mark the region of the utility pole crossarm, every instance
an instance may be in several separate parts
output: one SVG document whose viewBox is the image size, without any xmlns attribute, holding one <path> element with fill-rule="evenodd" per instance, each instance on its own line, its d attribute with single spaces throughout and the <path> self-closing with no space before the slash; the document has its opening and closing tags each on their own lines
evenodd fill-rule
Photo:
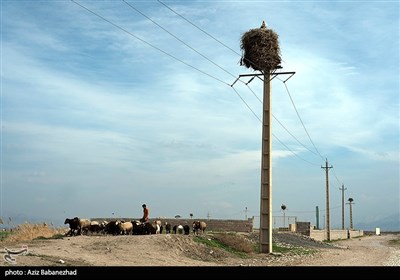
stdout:
<svg viewBox="0 0 400 280">
<path fill-rule="evenodd" d="M 239 75 L 237 79 L 229 86 L 233 87 L 236 83 L 238 80 L 244 83 L 247 85 L 256 77 L 260 78 L 263 82 L 264 81 L 263 78 L 265 79 L 265 73 L 258 73 L 256 74 L 243 74 Z M 289 77 L 283 81 L 284 83 L 292 77 L 296 72 L 292 72 L 294 71 L 290 72 L 277 72 L 271 73 L 267 76 L 271 76 L 268 78 L 270 82 L 271 81 L 276 77 L 279 75 L 289 75 Z M 249 81 L 245 82 L 244 82 L 239 79 L 243 77 L 252 77 Z"/>
</svg>

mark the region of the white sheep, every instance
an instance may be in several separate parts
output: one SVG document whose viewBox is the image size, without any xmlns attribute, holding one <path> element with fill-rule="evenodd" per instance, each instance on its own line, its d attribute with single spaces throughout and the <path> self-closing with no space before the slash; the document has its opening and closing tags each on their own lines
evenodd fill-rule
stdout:
<svg viewBox="0 0 400 280">
<path fill-rule="evenodd" d="M 90 230 L 90 226 L 91 222 L 89 219 L 81 218 L 79 220 L 79 225 L 78 234 L 82 234 L 81 235 L 85 232 L 86 233 Z"/>
<path fill-rule="evenodd" d="M 132 233 L 133 226 L 132 222 L 120 222 L 119 220 L 118 225 L 120 230 L 120 234 L 128 234 Z"/>
<path fill-rule="evenodd" d="M 156 228 L 156 234 L 160 234 L 161 232 L 161 228 L 162 224 L 161 220 L 156 220 L 152 223 L 154 223 L 154 227 Z"/>
</svg>

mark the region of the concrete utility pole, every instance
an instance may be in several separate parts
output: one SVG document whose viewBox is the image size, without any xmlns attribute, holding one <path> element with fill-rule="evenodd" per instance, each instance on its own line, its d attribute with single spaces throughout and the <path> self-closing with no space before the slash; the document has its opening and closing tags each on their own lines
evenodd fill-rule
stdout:
<svg viewBox="0 0 400 280">
<path fill-rule="evenodd" d="M 353 224 L 352 213 L 352 205 L 354 204 L 353 201 L 354 201 L 353 198 L 349 198 L 348 201 L 350 202 L 346 204 L 349 204 L 350 212 L 350 230 L 354 229 L 353 228 Z"/>
<path fill-rule="evenodd" d="M 326 224 L 327 240 L 330 241 L 330 219 L 329 202 L 329 180 L 328 173 L 330 168 L 332 168 L 332 166 L 329 167 L 328 165 L 328 161 L 326 158 L 326 163 L 325 167 L 321 166 L 321 168 L 325 169 L 326 173 Z"/>
<path fill-rule="evenodd" d="M 266 253 L 264 252 L 272 253 L 272 228 L 273 230 L 272 221 L 272 176 L 271 167 L 272 158 L 271 154 L 272 150 L 271 107 L 271 79 L 269 71 L 264 73 L 263 105 L 262 139 L 262 151 L 261 174 L 260 218 L 260 246 L 261 252 Z"/>
<path fill-rule="evenodd" d="M 340 188 L 338 189 L 342 191 L 342 230 L 346 229 L 345 228 L 344 221 L 344 214 L 345 216 L 344 212 L 345 208 L 344 210 L 344 191 L 348 189 L 346 188 L 344 188 L 344 184 L 342 184 L 342 188 Z"/>
<path fill-rule="evenodd" d="M 242 77 L 247 77 L 252 76 L 248 83 L 249 83 L 256 77 L 263 76 L 263 108 L 262 131 L 262 144 L 261 167 L 261 184 L 260 207 L 260 227 L 259 231 L 260 251 L 262 253 L 272 253 L 272 233 L 273 229 L 272 218 L 272 159 L 272 146 L 271 107 L 271 82 L 277 75 L 291 75 L 283 82 L 285 82 L 296 73 L 294 72 L 276 72 L 272 73 L 269 71 L 264 71 L 260 74 L 244 74 L 239 76 L 231 86 L 231 87 Z"/>
</svg>

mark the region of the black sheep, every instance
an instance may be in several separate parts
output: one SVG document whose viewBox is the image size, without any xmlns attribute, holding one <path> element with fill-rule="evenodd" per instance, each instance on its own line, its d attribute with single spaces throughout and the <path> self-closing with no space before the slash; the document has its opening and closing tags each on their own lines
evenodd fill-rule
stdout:
<svg viewBox="0 0 400 280">
<path fill-rule="evenodd" d="M 80 219 L 78 217 L 74 217 L 73 219 L 66 218 L 64 224 L 69 224 L 70 229 L 66 234 L 66 236 L 73 236 L 77 235 L 77 234 L 80 229 Z"/>
</svg>

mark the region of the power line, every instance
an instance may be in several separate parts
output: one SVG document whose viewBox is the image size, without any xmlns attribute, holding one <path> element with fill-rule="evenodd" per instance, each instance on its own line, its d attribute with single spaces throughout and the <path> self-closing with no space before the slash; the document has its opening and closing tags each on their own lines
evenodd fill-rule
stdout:
<svg viewBox="0 0 400 280">
<path fill-rule="evenodd" d="M 142 12 L 138 9 L 124 0 L 121 0 L 137 12 L 149 20 L 160 28 L 191 49 L 225 72 L 231 75 L 236 78 L 236 76 L 231 73 L 217 64 L 207 57 L 185 42 L 172 33 L 156 22 Z M 232 49 L 213 36 L 179 14 L 162 2 L 158 1 L 159 2 L 189 23 L 221 44 L 237 54 L 240 55 Z M 283 125 L 274 115 L 272 115 L 277 122 L 301 145 L 308 150 L 316 154 L 303 144 Z M 262 123 L 260 119 L 254 112 L 248 104 L 237 91 L 237 90 L 232 87 L 238 96 L 251 112 L 255 115 L 258 120 Z M 255 93 L 251 89 L 248 84 L 250 82 L 244 82 L 239 79 L 243 83 L 244 83 L 253 94 L 260 102 L 262 105 L 262 102 Z M 291 150 L 284 144 L 275 136 L 274 137 L 295 155 L 299 156 Z M 305 160 L 305 161 L 314 165 L 318 165 L 310 162 Z M 305 159 L 300 158 L 303 160 Z"/>
<path fill-rule="evenodd" d="M 257 115 L 234 87 L 220 79 L 192 65 L 163 50 L 160 48 L 150 43 L 129 31 L 118 25 L 109 20 L 79 3 L 73 0 L 70 1 L 91 13 L 124 32 L 140 41 L 153 48 L 191 68 L 201 73 L 222 83 L 231 87 L 246 106 L 261 123 L 262 123 L 261 119 Z M 302 160 L 312 165 L 317 165 L 304 159 L 294 152 L 277 137 L 273 134 L 272 134 L 282 145 L 297 157 Z M 173 35 L 175 38 L 184 43 L 182 40 Z M 245 82 L 239 79 L 243 83 L 247 85 Z M 235 77 L 234 75 L 228 72 L 231 75 Z M 125 0 L 124 2 L 128 4 Z M 189 46 L 186 43 L 184 44 Z M 221 69 L 224 69 L 219 66 Z M 129 5 L 132 7 L 134 6 Z M 193 49 L 195 48 L 190 48 Z"/>
<path fill-rule="evenodd" d="M 242 55 L 240 54 L 212 35 L 192 22 L 161 1 L 157 0 L 158 2 L 167 8 L 175 14 L 202 32 L 234 53 L 240 56 Z M 306 129 L 307 135 L 308 135 L 318 154 L 317 154 L 313 151 L 312 151 L 297 139 L 272 113 L 273 118 L 295 139 L 298 143 L 311 152 L 316 155 L 321 154 L 319 154 Z M 248 85 L 249 82 L 244 82 L 239 79 L 239 81 L 243 82 L 249 89 L 253 94 L 261 103 L 262 105 L 262 102 L 255 93 L 251 89 Z M 254 111 L 250 109 L 250 108 L 247 103 L 245 103 L 247 107 L 251 110 L 258 120 L 261 121 L 259 117 L 255 115 Z M 281 142 L 277 137 L 274 137 L 286 147 L 289 148 Z M 245 102 L 241 96 L 240 97 L 244 103 Z M 297 156 L 294 152 L 289 149 L 289 150 Z M 316 164 L 310 163 L 313 165 L 318 165 Z M 187 44 L 183 42 L 186 46 Z M 234 91 L 238 94 L 236 90 Z M 301 120 L 300 116 L 298 115 L 300 119 Z M 304 125 L 303 123 L 303 127 L 305 128 Z M 181 40 L 177 38 L 177 39 L 181 41 Z M 297 115 L 298 113 L 296 109 Z M 311 162 L 306 161 L 309 163 Z M 162 27 L 160 26 L 163 29 Z"/>
<path fill-rule="evenodd" d="M 286 84 L 286 81 L 282 81 L 282 80 L 278 78 L 280 80 L 281 80 L 285 87 L 292 104 L 301 123 L 310 141 L 314 147 L 316 151 L 321 158 L 323 158 L 311 138 L 304 124 L 296 107 L 292 97 L 288 88 Z M 332 165 L 333 172 L 334 170 L 334 175 L 339 184 L 341 183 L 337 176 L 333 167 Z M 312 152 L 312 151 L 307 148 L 308 150 Z M 317 154 L 313 152 L 316 156 Z"/>
<path fill-rule="evenodd" d="M 280 143 L 289 151 L 297 157 L 302 160 L 312 165 L 320 166 L 317 164 L 315 164 L 301 157 L 296 153 L 292 150 L 285 144 L 276 136 L 272 133 L 272 136 Z M 241 99 L 248 108 L 259 121 L 262 125 L 262 121 L 258 116 L 250 107 L 247 103 L 241 96 L 238 92 L 233 86 L 232 88 Z"/>
<path fill-rule="evenodd" d="M 221 70 L 235 78 L 237 77 L 235 75 L 216 63 L 209 58 L 181 39 L 168 30 L 145 14 L 135 7 L 124 0 L 121 0 L 129 6 L 134 10 L 149 20 L 167 33 L 186 46 L 198 54 L 217 67 L 221 69 Z M 211 35 L 207 33 L 205 34 L 209 35 L 212 38 L 230 49 L 240 56 L 241 55 L 237 53 L 233 50 Z M 239 79 L 236 80 L 238 80 L 244 84 L 249 84 Z M 161 3 L 165 6 L 167 7 L 165 4 L 159 1 Z M 204 32 L 206 32 L 198 27 L 196 28 L 198 28 Z M 272 71 L 274 72 L 277 70 L 275 69 Z M 168 7 L 171 11 L 172 9 Z M 174 11 L 174 13 L 179 14 Z M 190 23 L 190 21 L 186 20 L 187 21 Z M 191 24 L 195 26 L 195 25 L 191 23 Z"/>
<path fill-rule="evenodd" d="M 231 87 L 246 106 L 261 123 L 261 120 L 235 88 L 234 88 L 229 84 L 216 77 L 209 74 L 201 70 L 196 67 L 191 65 L 176 57 L 157 47 L 132 33 L 118 25 L 114 23 L 100 15 L 94 12 L 88 8 L 73 0 L 71 1 L 76 4 L 98 17 L 112 25 L 137 39 L 151 47 L 157 50 L 190 67 L 222 83 Z M 125 3 L 137 11 L 144 16 L 149 19 L 158 26 L 167 32 L 181 42 L 193 50 L 196 50 L 187 44 L 152 20 L 135 8 L 128 3 L 123 0 Z M 232 73 L 231 75 L 235 77 Z M 198 53 L 200 52 L 195 51 Z"/>
<path fill-rule="evenodd" d="M 284 128 L 286 132 L 290 135 L 301 145 L 313 154 L 319 156 L 315 152 L 311 150 L 296 138 L 281 122 L 271 113 L 271 114 L 276 121 Z M 253 94 L 259 101 L 262 105 L 263 102 L 260 99 L 250 87 L 247 83 L 246 85 Z"/>
<path fill-rule="evenodd" d="M 242 101 L 253 114 L 258 120 L 262 123 L 261 119 L 258 116 L 251 108 L 248 104 L 242 97 L 234 87 L 231 87 Z"/>
<path fill-rule="evenodd" d="M 311 150 L 297 139 L 273 114 L 272 113 L 273 118 L 284 128 L 286 132 L 290 135 L 301 145 L 309 151 L 315 155 L 320 156 L 323 160 L 324 158 L 320 153 L 314 143 L 309 133 L 304 124 L 296 107 L 292 97 L 286 84 L 286 80 L 282 81 L 290 98 L 292 104 L 301 123 L 308 137 L 316 152 Z M 175 14 L 202 32 L 234 53 L 240 56 L 240 54 L 209 33 L 204 30 L 177 12 L 161 1 L 156 0 L 161 4 L 167 8 Z M 317 165 L 305 160 L 299 156 L 290 149 L 283 143 L 273 134 L 272 134 L 276 139 L 296 156 L 305 161 L 313 165 Z M 261 123 L 262 123 L 260 119 L 234 88 L 232 84 L 232 87 L 238 95 L 246 105 Z M 263 103 L 260 99 L 248 85 L 251 80 L 245 84 L 255 97 L 259 100 L 261 104 Z M 340 182 L 335 172 L 334 171 L 334 175 L 337 181 Z"/>
<path fill-rule="evenodd" d="M 236 76 L 225 69 L 204 55 L 188 44 L 159 24 L 145 14 L 135 7 L 124 0 L 121 0 L 134 10 L 146 18 L 173 37 L 180 42 L 198 54 L 207 60 L 211 63 L 219 68 L 228 74 L 234 77 L 236 77 Z"/>
<path fill-rule="evenodd" d="M 176 60 L 185 65 L 197 71 L 226 85 L 230 86 L 229 84 L 214 76 L 196 67 L 191 65 L 171 54 L 152 44 L 143 39 L 118 25 L 105 18 L 79 3 L 73 0 L 69 0 L 79 6 L 110 24 L 126 33 L 140 41 L 153 48 Z"/>
<path fill-rule="evenodd" d="M 240 99 L 259 121 L 262 123 L 261 119 L 257 116 L 257 115 L 251 108 L 238 91 L 229 84 L 214 76 L 209 74 L 206 72 L 196 67 L 191 65 L 176 57 L 156 46 L 137 36 L 129 31 L 114 23 L 100 15 L 94 12 L 88 8 L 81 4 L 74 1 L 74 0 L 70 0 L 74 3 L 88 11 L 98 17 L 110 24 L 142 42 L 153 48 L 174 59 L 198 71 L 203 74 L 208 76 L 232 88 Z M 285 145 L 277 138 L 277 139 L 293 153 L 297 156 L 298 156 Z"/>
<path fill-rule="evenodd" d="M 285 144 L 277 137 L 272 133 L 272 136 L 285 147 L 287 148 L 285 149 L 287 149 L 297 157 L 302 160 L 310 164 L 311 165 L 320 166 L 317 164 L 315 164 L 301 157 L 296 153 L 293 151 Z"/>
<path fill-rule="evenodd" d="M 222 45 L 236 54 L 240 56 L 242 55 L 240 54 L 222 42 L 195 24 L 180 14 L 164 3 L 162 1 L 158 0 L 157 0 L 158 2 L 167 8 L 175 14 L 180 17 L 193 26 L 216 41 Z"/>
<path fill-rule="evenodd" d="M 184 61 L 154 45 L 141 38 L 127 30 L 98 14 L 94 12 L 88 8 L 73 0 L 71 0 L 72 2 L 76 4 L 110 24 L 126 33 L 144 43 L 153 48 L 174 59 L 184 64 L 189 67 L 198 71 L 203 74 L 216 80 L 232 88 L 233 88 L 231 85 L 216 77 L 196 67 L 191 65 Z M 261 121 L 251 108 L 246 102 L 240 94 L 234 89 L 234 90 L 239 97 L 246 106 L 256 117 L 260 121 Z M 172 35 L 180 41 L 184 43 L 184 42 L 172 34 L 170 33 Z M 228 73 L 234 77 L 237 77 L 232 74 L 228 72 Z M 243 84 L 244 82 L 240 80 Z M 186 43 L 184 44 L 188 46 Z"/>
<path fill-rule="evenodd" d="M 161 1 L 159 0 L 157 0 L 158 2 L 167 8 L 175 14 L 180 17 L 187 22 L 214 40 L 237 55 L 241 57 L 243 56 L 236 51 L 209 33 L 195 24 L 191 21 L 183 16 L 167 5 Z M 243 58 L 247 61 L 250 62 L 254 65 L 261 69 L 263 67 L 261 67 L 252 61 L 247 58 Z M 274 72 L 276 70 L 275 68 Z"/>
<path fill-rule="evenodd" d="M 342 181 L 341 183 L 337 176 L 334 168 L 332 168 L 333 172 L 334 175 L 339 184 L 342 184 Z"/>
<path fill-rule="evenodd" d="M 304 124 L 296 107 L 290 93 L 288 88 L 285 82 L 283 82 L 283 83 L 290 98 L 292 104 L 301 123 L 310 141 L 314 147 L 316 151 L 323 160 L 324 158 L 320 153 L 312 140 Z"/>
</svg>

